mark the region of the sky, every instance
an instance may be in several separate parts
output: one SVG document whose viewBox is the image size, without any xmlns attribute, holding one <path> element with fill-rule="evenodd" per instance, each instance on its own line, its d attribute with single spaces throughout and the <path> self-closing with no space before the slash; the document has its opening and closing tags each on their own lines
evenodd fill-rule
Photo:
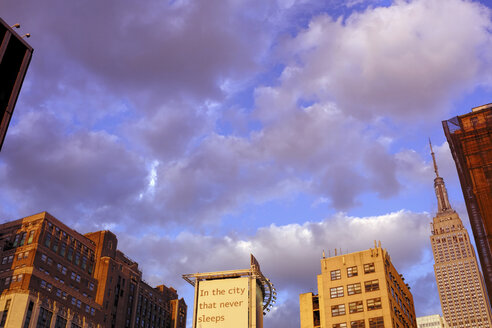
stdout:
<svg viewBox="0 0 492 328">
<path fill-rule="evenodd" d="M 263 273 L 277 286 L 278 303 L 265 317 L 265 328 L 299 327 L 299 293 L 317 292 L 316 279 L 323 250 L 333 253 L 335 248 L 345 253 L 369 249 L 379 239 L 391 256 L 392 262 L 410 285 L 418 316 L 441 313 L 433 269 L 429 224 L 438 207 L 433 189 L 434 173 L 427 140 L 431 137 L 440 173 L 448 187 L 451 203 L 468 227 L 468 218 L 456 171 L 440 122 L 468 112 L 474 107 L 492 102 L 492 3 L 488 1 L 439 0 L 236 0 L 60 1 L 1 0 L 0 15 L 9 25 L 20 23 L 19 34 L 31 33 L 28 41 L 35 49 L 0 156 L 0 223 L 46 211 L 81 233 L 109 229 L 118 235 L 118 248 L 138 263 L 148 284 L 173 286 L 186 301 L 191 315 L 193 306 L 193 287 L 182 280 L 182 274 L 248 268 L 250 252 L 259 260 Z"/>
</svg>

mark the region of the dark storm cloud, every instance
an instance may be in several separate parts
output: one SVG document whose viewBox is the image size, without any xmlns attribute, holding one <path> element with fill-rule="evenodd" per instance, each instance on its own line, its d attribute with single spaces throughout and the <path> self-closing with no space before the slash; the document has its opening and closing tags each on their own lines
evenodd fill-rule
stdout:
<svg viewBox="0 0 492 328">
<path fill-rule="evenodd" d="M 104 132 L 92 132 L 84 130 L 68 132 L 65 124 L 51 115 L 32 112 L 23 116 L 19 124 L 9 130 L 9 139 L 2 152 L 4 165 L 1 178 L 4 192 L 9 189 L 9 196 L 17 200 L 22 213 L 27 215 L 45 210 L 58 214 L 74 213 L 72 208 L 77 208 L 81 213 L 90 212 L 99 207 L 110 206 L 122 206 L 127 201 L 137 196 L 139 191 L 143 189 L 146 173 L 142 160 L 137 156 L 127 151 L 117 138 Z M 73 215 L 68 215 L 67 219 L 74 218 Z"/>
<path fill-rule="evenodd" d="M 42 78 L 64 77 L 70 69 L 69 75 L 78 73 L 104 84 L 107 89 L 118 92 L 137 93 L 139 97 L 163 100 L 163 96 L 171 97 L 181 94 L 197 98 L 215 98 L 223 96 L 219 85 L 226 79 L 243 78 L 257 68 L 257 62 L 263 54 L 266 46 L 265 30 L 257 23 L 265 20 L 268 8 L 251 3 L 247 6 L 233 1 L 148 1 L 144 3 L 136 1 L 93 1 L 71 2 L 54 0 L 41 3 L 22 1 L 5 1 L 0 8 L 9 21 L 20 20 L 33 36 L 31 40 L 37 55 L 32 59 L 40 63 L 31 68 Z M 247 14 L 255 9 L 255 15 Z"/>
</svg>

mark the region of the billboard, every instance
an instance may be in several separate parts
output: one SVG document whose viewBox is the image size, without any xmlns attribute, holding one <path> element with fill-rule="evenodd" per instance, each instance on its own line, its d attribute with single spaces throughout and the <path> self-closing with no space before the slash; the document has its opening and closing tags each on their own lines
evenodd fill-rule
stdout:
<svg viewBox="0 0 492 328">
<path fill-rule="evenodd" d="M 196 298 L 194 328 L 228 328 L 232 327 L 237 328 L 248 328 L 249 322 L 249 277 L 236 278 L 208 280 L 203 280 L 198 282 Z"/>
</svg>

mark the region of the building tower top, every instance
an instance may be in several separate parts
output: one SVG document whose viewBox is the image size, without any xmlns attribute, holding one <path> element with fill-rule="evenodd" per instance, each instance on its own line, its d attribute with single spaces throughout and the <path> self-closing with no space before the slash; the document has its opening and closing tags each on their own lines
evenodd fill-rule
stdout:
<svg viewBox="0 0 492 328">
<path fill-rule="evenodd" d="M 435 157 L 430 139 L 429 138 L 429 143 L 434 166 L 434 170 L 436 174 L 436 178 L 434 180 L 434 186 L 437 199 L 438 203 L 438 210 L 437 215 L 444 213 L 453 212 L 455 211 L 451 207 L 448 197 L 447 192 L 443 178 L 439 176 L 438 169 Z"/>
</svg>

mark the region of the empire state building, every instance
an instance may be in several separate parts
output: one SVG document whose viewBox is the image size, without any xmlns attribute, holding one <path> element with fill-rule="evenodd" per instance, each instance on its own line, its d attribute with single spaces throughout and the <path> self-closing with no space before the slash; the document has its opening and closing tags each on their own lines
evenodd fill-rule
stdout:
<svg viewBox="0 0 492 328">
<path fill-rule="evenodd" d="M 443 178 L 439 176 L 434 154 L 431 145 L 431 150 L 436 176 L 434 180 L 434 186 L 438 204 L 438 210 L 431 224 L 432 234 L 430 238 L 435 262 L 434 267 L 435 275 L 443 313 L 445 319 L 451 328 L 473 327 L 487 327 L 492 328 L 492 323 L 490 309 L 486 295 L 482 276 L 479 269 L 475 253 L 470 241 L 468 233 L 457 213 L 451 208 Z"/>
</svg>

